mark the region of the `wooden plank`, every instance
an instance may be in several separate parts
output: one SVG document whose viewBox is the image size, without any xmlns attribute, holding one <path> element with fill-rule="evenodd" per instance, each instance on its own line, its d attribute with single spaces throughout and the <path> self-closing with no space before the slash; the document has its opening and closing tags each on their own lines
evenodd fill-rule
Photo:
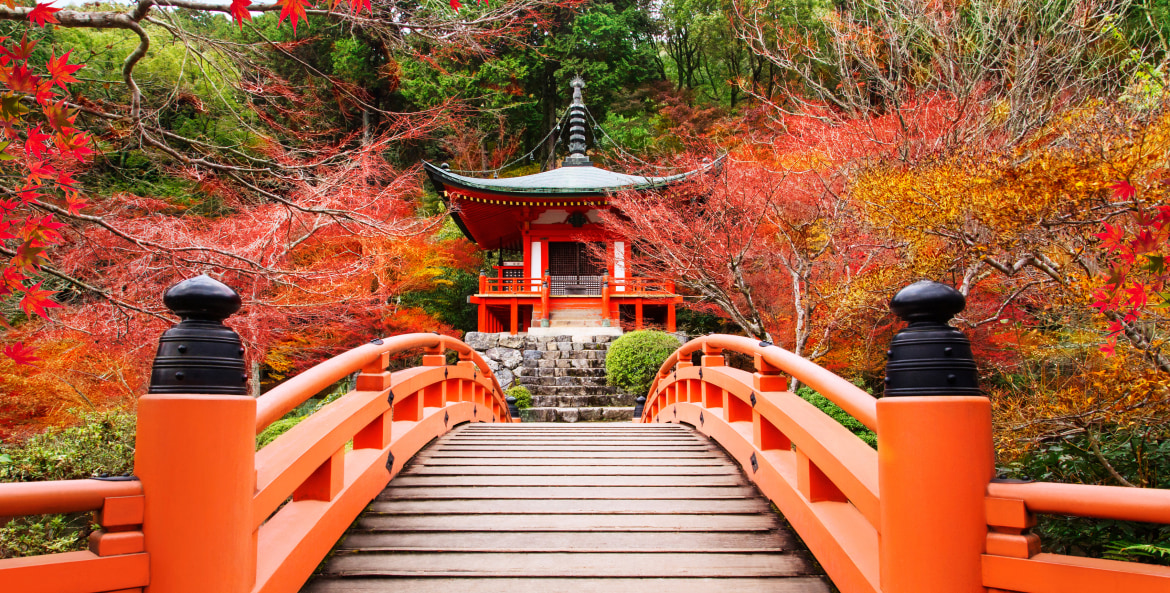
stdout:
<svg viewBox="0 0 1170 593">
<path fill-rule="evenodd" d="M 583 445 L 579 446 L 572 443 L 559 444 L 519 446 L 509 446 L 506 450 L 519 453 L 563 451 L 579 454 L 583 452 L 622 452 L 634 453 L 657 452 L 712 452 L 719 450 L 706 444 L 684 445 L 641 446 L 634 450 L 628 447 L 609 445 Z M 443 451 L 447 452 L 480 451 L 500 451 L 501 445 L 448 445 L 443 447 Z"/>
<path fill-rule="evenodd" d="M 723 514 L 738 513 L 770 513 L 770 504 L 758 498 L 740 499 L 693 500 L 685 499 L 570 499 L 526 500 L 521 503 L 506 501 L 485 504 L 482 500 L 404 500 L 374 501 L 369 508 L 369 512 L 383 514 L 481 514 L 487 511 L 498 514 L 538 514 L 547 513 L 570 514 L 583 513 L 638 514 L 661 513 Z"/>
<path fill-rule="evenodd" d="M 470 553 L 446 553 L 396 554 L 390 553 L 338 553 L 328 568 L 328 574 L 358 576 L 391 576 L 568 577 L 731 577 L 747 575 L 760 576 L 795 576 L 811 574 L 812 570 L 808 560 L 793 554 L 759 553 L 685 553 L 673 552 L 651 553 L 624 552 L 610 553 L 534 553 L 516 554 L 508 552 Z"/>
<path fill-rule="evenodd" d="M 508 487 L 500 486 L 413 488 L 399 488 L 391 485 L 376 500 L 413 499 L 541 499 L 621 498 L 630 499 L 699 499 L 748 498 L 756 495 L 754 488 L 742 486 L 704 487 L 575 487 L 571 486 L 553 487 Z"/>
<path fill-rule="evenodd" d="M 703 458 L 633 458 L 621 457 L 599 458 L 574 458 L 574 467 L 593 467 L 597 466 L 622 467 L 640 466 L 655 467 L 739 467 L 723 459 L 712 456 Z M 502 458 L 493 456 L 472 458 L 427 456 L 415 458 L 411 465 L 433 467 L 443 466 L 462 467 L 480 467 L 503 466 L 515 468 L 525 467 L 562 466 L 566 463 L 566 458 Z"/>
<path fill-rule="evenodd" d="M 677 487 L 712 486 L 727 486 L 747 484 L 742 475 L 734 474 L 717 475 L 681 476 L 667 475 L 649 476 L 629 475 L 520 475 L 422 476 L 402 475 L 394 479 L 393 483 L 396 488 L 457 486 L 457 487 L 480 486 L 555 486 L 588 487 L 625 486 L 650 487 L 664 486 Z"/>
<path fill-rule="evenodd" d="M 503 465 L 468 465 L 454 466 L 446 465 L 414 464 L 401 476 L 590 476 L 688 476 L 739 475 L 738 467 L 728 464 L 697 466 L 672 466 L 618 465 L 614 466 L 574 465 L 507 466 Z"/>
<path fill-rule="evenodd" d="M 354 524 L 358 529 L 388 531 L 465 531 L 472 527 L 478 531 L 560 531 L 564 532 L 587 531 L 631 532 L 648 531 L 767 531 L 778 526 L 774 516 L 762 514 L 732 514 L 710 515 L 674 514 L 553 514 L 507 515 L 486 514 L 449 516 L 439 515 L 424 515 L 416 516 L 363 514 Z"/>
<path fill-rule="evenodd" d="M 452 440 L 441 444 L 444 449 L 451 447 L 484 446 L 490 446 L 502 448 L 528 448 L 550 446 L 560 446 L 571 445 L 575 447 L 602 446 L 624 447 L 634 449 L 657 448 L 680 446 L 702 446 L 709 447 L 711 444 L 687 438 L 673 439 L 654 439 L 634 440 L 617 437 L 600 437 L 590 439 L 570 438 L 522 439 L 510 439 L 506 438 L 494 439 L 481 438 Z"/>
<path fill-rule="evenodd" d="M 515 552 L 527 552 L 702 551 L 717 549 L 723 552 L 781 552 L 795 545 L 792 537 L 760 532 L 564 532 L 487 532 L 465 531 L 441 532 L 362 532 L 353 532 L 342 541 L 340 549 L 363 549 L 369 551 L 453 551 L 476 552 L 509 550 Z"/>
<path fill-rule="evenodd" d="M 548 591 L 620 593 L 624 591 L 718 592 L 829 593 L 797 542 L 722 449 L 689 428 L 627 424 L 583 427 L 574 425 L 480 424 L 459 427 L 421 452 L 360 517 L 321 576 L 303 590 L 312 593 L 411 591 L 415 593 Z"/>
<path fill-rule="evenodd" d="M 449 458 L 458 458 L 462 459 L 477 458 L 506 459 L 516 458 L 521 459 L 596 459 L 629 459 L 641 458 L 664 459 L 687 458 L 717 459 L 726 461 L 727 457 L 719 450 L 712 448 L 702 451 L 685 451 L 671 450 L 654 452 L 640 451 L 613 451 L 585 452 L 569 450 L 545 451 L 539 452 L 483 449 L 471 451 L 436 450 L 418 459 Z"/>
<path fill-rule="evenodd" d="M 830 589 L 820 577 L 789 577 L 785 578 L 614 578 L 573 578 L 569 579 L 547 578 L 522 579 L 514 578 L 444 579 L 430 578 L 407 578 L 390 581 L 374 578 L 349 578 L 317 581 L 304 590 L 308 593 L 380 593 L 394 591 L 408 591 L 412 593 L 506 593 L 533 592 L 582 593 L 648 593 L 662 591 L 674 593 L 829 593 Z"/>
</svg>

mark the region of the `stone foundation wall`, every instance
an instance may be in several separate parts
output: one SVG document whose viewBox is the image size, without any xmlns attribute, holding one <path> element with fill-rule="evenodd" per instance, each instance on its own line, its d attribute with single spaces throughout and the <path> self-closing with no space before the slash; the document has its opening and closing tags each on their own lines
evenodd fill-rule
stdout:
<svg viewBox="0 0 1170 593">
<path fill-rule="evenodd" d="M 532 336 L 521 334 L 469 332 L 464 337 L 464 342 L 481 354 L 495 374 L 501 386 L 506 389 L 518 383 L 519 377 L 535 377 L 538 373 L 535 369 L 550 368 L 604 368 L 605 346 L 617 336 L 600 335 L 596 336 Z M 582 379 L 565 376 L 561 380 L 561 385 L 568 387 L 580 383 Z M 604 386 L 604 372 L 598 377 Z"/>
</svg>

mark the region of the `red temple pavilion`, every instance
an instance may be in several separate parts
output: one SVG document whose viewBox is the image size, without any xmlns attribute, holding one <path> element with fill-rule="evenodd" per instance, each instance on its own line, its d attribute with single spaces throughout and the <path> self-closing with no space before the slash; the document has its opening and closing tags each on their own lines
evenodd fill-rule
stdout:
<svg viewBox="0 0 1170 593">
<path fill-rule="evenodd" d="M 507 178 L 480 178 L 455 174 L 446 167 L 423 163 L 428 175 L 449 205 L 452 218 L 466 236 L 484 250 L 508 250 L 523 254 L 522 261 L 498 261 L 493 274 L 481 274 L 478 292 L 468 299 L 478 305 L 478 331 L 553 335 L 585 330 L 593 334 L 621 334 L 623 325 L 640 329 L 649 322 L 675 332 L 675 305 L 681 301 L 671 282 L 656 278 L 630 277 L 628 263 L 632 256 L 629 241 L 606 230 L 600 223 L 598 212 L 609 207 L 610 195 L 623 190 L 649 191 L 678 182 L 702 170 L 665 177 L 647 177 L 624 174 L 595 167 L 587 154 L 585 105 L 582 100 L 583 83 L 579 77 L 573 81 L 573 99 L 569 111 L 569 154 L 558 168 L 531 175 Z"/>
</svg>

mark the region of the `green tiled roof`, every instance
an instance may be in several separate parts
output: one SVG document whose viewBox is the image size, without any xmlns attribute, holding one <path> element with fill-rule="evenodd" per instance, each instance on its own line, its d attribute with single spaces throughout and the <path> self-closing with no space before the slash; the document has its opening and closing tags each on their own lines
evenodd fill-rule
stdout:
<svg viewBox="0 0 1170 593">
<path fill-rule="evenodd" d="M 667 185 L 684 179 L 696 173 L 718 166 L 723 161 L 722 157 L 704 167 L 689 172 L 663 177 L 648 177 L 623 174 L 591 166 L 567 166 L 535 174 L 516 177 L 491 179 L 471 177 L 455 174 L 424 161 L 424 168 L 437 184 L 457 186 L 500 193 L 540 195 L 557 194 L 599 194 L 628 189 L 648 189 Z"/>
</svg>

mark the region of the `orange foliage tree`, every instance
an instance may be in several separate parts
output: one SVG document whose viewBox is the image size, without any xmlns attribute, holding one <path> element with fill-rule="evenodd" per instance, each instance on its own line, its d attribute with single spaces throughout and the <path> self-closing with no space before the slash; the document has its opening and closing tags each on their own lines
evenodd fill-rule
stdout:
<svg viewBox="0 0 1170 593">
<path fill-rule="evenodd" d="M 354 1 L 343 7 L 296 0 L 254 5 L 245 0 L 219 5 L 181 0 L 141 0 L 128 6 L 64 10 L 46 5 L 0 8 L 0 18 L 49 26 L 123 30 L 133 39 L 121 64 L 122 90 L 78 95 L 67 90 L 79 65 L 54 55 L 46 66 L 29 63 L 31 41 L 4 40 L 2 54 L 5 198 L 0 232 L 15 235 L 1 246 L 11 261 L 3 268 L 3 286 L 32 317 L 63 304 L 51 321 L 30 319 L 4 332 L 0 375 L 0 437 L 67 420 L 69 408 L 128 405 L 143 391 L 155 338 L 172 320 L 160 301 L 166 286 L 206 271 L 240 291 L 246 306 L 230 323 L 246 340 L 256 390 L 262 365 L 269 365 L 275 380 L 333 352 L 383 332 L 450 330 L 422 311 L 398 308 L 397 295 L 434 286 L 437 266 L 464 268 L 478 265 L 477 255 L 461 242 L 435 238 L 441 218 L 416 212 L 422 192 L 419 170 L 390 165 L 385 155 L 405 144 L 429 138 L 454 121 L 448 108 L 406 114 L 383 107 L 359 86 L 315 69 L 299 52 L 303 42 L 272 40 L 250 22 L 252 13 L 276 11 L 295 28 L 315 19 L 348 24 L 390 51 L 411 51 L 411 43 L 424 42 L 430 51 L 481 53 L 540 22 L 540 9 L 567 4 L 548 0 L 517 0 L 462 7 L 416 6 Z M 111 153 L 139 152 L 167 175 L 183 180 L 217 205 L 213 211 L 188 211 L 184 203 L 144 194 L 89 195 L 85 205 L 72 174 L 92 146 L 82 128 L 90 129 Z M 139 70 L 163 38 L 184 44 L 190 56 L 198 56 L 220 113 L 240 132 L 229 139 L 170 127 L 166 119 L 183 110 L 206 114 L 210 103 L 178 87 L 158 93 L 139 83 Z M 197 20 L 177 18 L 181 10 L 230 15 L 257 43 L 211 38 Z M 238 75 L 219 67 L 216 59 L 231 63 Z"/>
</svg>

